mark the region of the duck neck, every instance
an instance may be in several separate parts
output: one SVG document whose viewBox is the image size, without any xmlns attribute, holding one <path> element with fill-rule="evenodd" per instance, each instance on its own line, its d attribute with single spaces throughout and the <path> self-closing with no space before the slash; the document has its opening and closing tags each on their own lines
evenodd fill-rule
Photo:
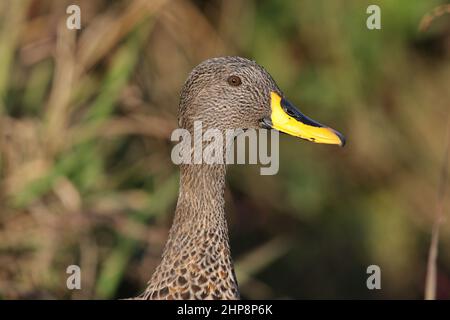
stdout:
<svg viewBox="0 0 450 320">
<path fill-rule="evenodd" d="M 182 226 L 196 233 L 200 230 L 213 230 L 220 229 L 227 235 L 227 227 L 224 209 L 224 198 L 226 169 L 226 165 L 212 165 L 200 164 L 198 165 L 181 165 L 180 172 L 180 187 L 179 194 L 175 216 L 171 233 L 179 233 L 177 226 Z M 184 233 L 189 230 L 179 230 Z"/>
<path fill-rule="evenodd" d="M 224 208 L 224 198 L 226 166 L 221 164 L 213 165 L 201 164 L 197 165 L 181 165 L 180 182 L 180 190 L 174 219 L 164 251 L 162 261 L 149 284 L 154 284 L 155 298 L 165 298 L 169 297 L 187 299 L 192 298 L 205 299 L 209 298 L 226 299 L 234 299 L 238 297 L 237 285 L 229 249 L 228 232 Z M 171 289 L 166 292 L 165 287 Z"/>
</svg>

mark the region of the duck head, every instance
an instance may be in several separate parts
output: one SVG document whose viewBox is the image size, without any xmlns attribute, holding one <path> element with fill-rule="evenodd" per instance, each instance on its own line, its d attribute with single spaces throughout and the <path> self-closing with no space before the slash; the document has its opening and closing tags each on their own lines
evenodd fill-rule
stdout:
<svg viewBox="0 0 450 320">
<path fill-rule="evenodd" d="M 214 128 L 219 130 L 236 129 L 255 129 L 259 128 L 274 129 L 284 133 L 317 143 L 333 144 L 341 146 L 345 144 L 345 137 L 337 131 L 327 126 L 321 124 L 303 114 L 291 103 L 286 99 L 269 73 L 255 62 L 241 57 L 221 57 L 206 60 L 193 69 L 184 85 L 181 93 L 179 119 L 179 126 L 192 131 L 194 121 L 201 121 L 204 129 Z"/>
</svg>

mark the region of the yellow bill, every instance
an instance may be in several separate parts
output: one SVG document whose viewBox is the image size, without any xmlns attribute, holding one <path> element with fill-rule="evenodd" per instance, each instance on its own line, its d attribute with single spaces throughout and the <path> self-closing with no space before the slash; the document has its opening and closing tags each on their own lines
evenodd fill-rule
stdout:
<svg viewBox="0 0 450 320">
<path fill-rule="evenodd" d="M 271 128 L 288 134 L 294 136 L 317 143 L 334 144 L 341 146 L 345 146 L 345 140 L 344 136 L 335 130 L 319 123 L 311 119 L 304 115 L 288 101 L 275 92 L 271 92 L 271 115 L 270 119 L 263 119 L 263 123 L 265 127 Z"/>
</svg>

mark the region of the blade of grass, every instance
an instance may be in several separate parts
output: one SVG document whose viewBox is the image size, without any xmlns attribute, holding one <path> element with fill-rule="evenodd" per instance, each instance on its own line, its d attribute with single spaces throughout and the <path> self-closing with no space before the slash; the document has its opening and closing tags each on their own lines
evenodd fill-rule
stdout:
<svg viewBox="0 0 450 320">
<path fill-rule="evenodd" d="M 0 98 L 0 113 L 2 113 L 5 108 L 4 101 L 8 86 L 13 59 L 17 41 L 21 30 L 18 26 L 22 25 L 21 21 L 22 21 L 28 6 L 28 1 L 7 1 L 2 3 L 1 11 L 2 11 L 0 22 Z M 14 28 L 9 28 L 6 26 L 12 26 L 17 26 Z"/>
<path fill-rule="evenodd" d="M 424 16 L 423 17 L 419 25 L 419 31 L 424 31 L 428 30 L 433 21 L 438 18 L 446 14 L 450 13 L 450 4 L 445 4 L 438 6 L 435 8 L 429 13 Z"/>
<path fill-rule="evenodd" d="M 441 168 L 440 179 L 437 200 L 435 221 L 433 226 L 428 258 L 425 291 L 425 300 L 435 300 L 436 296 L 437 282 L 437 263 L 439 239 L 440 226 L 444 220 L 444 204 L 448 180 L 448 164 L 449 154 L 450 132 L 450 117 L 447 123 L 447 129 L 443 164 Z"/>
<path fill-rule="evenodd" d="M 432 228 L 431 239 L 429 250 L 427 265 L 427 270 L 424 296 L 425 300 L 436 300 L 437 278 L 437 263 L 440 226 L 443 222 L 444 218 L 444 203 L 448 179 L 448 165 L 450 136 L 450 115 L 447 118 L 447 127 L 444 156 L 444 160 L 441 168 L 440 179 L 438 190 L 435 221 Z M 422 32 L 428 30 L 432 22 L 437 18 L 447 13 L 450 13 L 450 5 L 442 5 L 437 7 L 431 12 L 425 15 L 422 19 L 419 26 L 419 31 Z"/>
</svg>

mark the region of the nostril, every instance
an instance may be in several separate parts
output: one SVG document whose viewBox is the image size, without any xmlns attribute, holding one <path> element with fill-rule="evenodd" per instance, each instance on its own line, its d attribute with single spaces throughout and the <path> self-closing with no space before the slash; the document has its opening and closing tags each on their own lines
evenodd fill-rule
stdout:
<svg viewBox="0 0 450 320">
<path fill-rule="evenodd" d="M 294 117 L 295 117 L 295 114 L 293 110 L 289 108 L 283 107 L 283 109 L 289 116 Z"/>
</svg>

